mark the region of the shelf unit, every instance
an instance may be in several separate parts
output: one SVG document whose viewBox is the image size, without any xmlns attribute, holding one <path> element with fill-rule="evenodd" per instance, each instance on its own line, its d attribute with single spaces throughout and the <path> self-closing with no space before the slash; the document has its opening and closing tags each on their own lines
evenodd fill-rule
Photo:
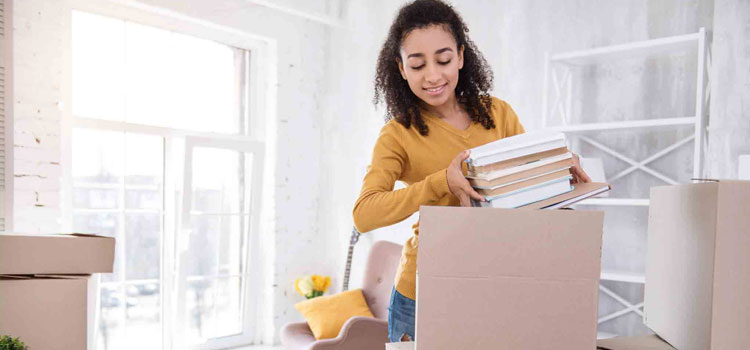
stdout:
<svg viewBox="0 0 750 350">
<path fill-rule="evenodd" d="M 612 182 L 638 170 L 655 177 L 668 184 L 678 184 L 676 180 L 649 166 L 650 163 L 691 142 L 693 143 L 693 178 L 703 178 L 704 158 L 707 137 L 707 107 L 710 96 L 710 85 L 708 81 L 708 72 L 710 68 L 710 34 L 703 27 L 696 33 L 583 50 L 550 54 L 545 54 L 542 128 L 566 133 L 570 137 L 592 146 L 630 165 L 631 166 L 606 180 Z M 697 54 L 695 105 L 695 116 L 685 116 L 587 123 L 572 123 L 573 68 L 637 57 L 682 52 L 694 49 Z M 635 160 L 590 138 L 590 134 L 619 130 L 636 131 L 644 129 L 657 129 L 692 128 L 693 134 L 663 149 L 655 150 L 647 159 Z M 592 198 L 579 203 L 580 206 L 628 207 L 649 207 L 649 198 Z M 643 302 L 632 304 L 605 286 L 600 285 L 600 291 L 616 300 L 624 308 L 598 319 L 602 323 L 632 313 L 642 316 Z M 641 284 L 645 284 L 645 275 L 619 271 L 602 271 L 600 280 Z M 550 120 L 557 120 L 557 125 L 550 125 Z"/>
</svg>

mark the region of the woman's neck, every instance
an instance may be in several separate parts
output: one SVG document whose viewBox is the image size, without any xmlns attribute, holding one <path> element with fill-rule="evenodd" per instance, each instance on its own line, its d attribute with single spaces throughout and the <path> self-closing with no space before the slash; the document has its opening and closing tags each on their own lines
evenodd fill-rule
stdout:
<svg viewBox="0 0 750 350">
<path fill-rule="evenodd" d="M 454 94 L 444 104 L 437 106 L 433 106 L 426 103 L 422 102 L 423 107 L 428 111 L 438 117 L 442 119 L 453 119 L 463 114 L 463 109 Z"/>
</svg>

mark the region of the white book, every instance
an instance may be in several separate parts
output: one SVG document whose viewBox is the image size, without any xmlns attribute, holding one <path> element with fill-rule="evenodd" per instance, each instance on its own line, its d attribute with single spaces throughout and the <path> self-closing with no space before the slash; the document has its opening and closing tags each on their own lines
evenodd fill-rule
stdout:
<svg viewBox="0 0 750 350">
<path fill-rule="evenodd" d="M 559 132 L 540 131 L 534 132 L 526 133 L 504 138 L 471 149 L 471 153 L 466 162 L 474 166 L 481 166 L 515 158 L 559 148 L 566 147 L 564 134 Z"/>
<path fill-rule="evenodd" d="M 507 209 L 516 208 L 553 197 L 565 193 L 569 192 L 573 189 L 570 183 L 573 177 L 569 175 L 564 177 L 553 180 L 533 186 L 493 197 L 488 197 L 486 202 L 475 202 L 482 207 L 505 208 Z"/>
<path fill-rule="evenodd" d="M 566 153 L 532 162 L 517 166 L 472 176 L 472 175 L 465 176 L 468 178 L 486 180 L 488 181 L 513 174 L 532 169 L 540 167 L 560 161 L 572 158 L 572 154 L 569 152 Z"/>
</svg>

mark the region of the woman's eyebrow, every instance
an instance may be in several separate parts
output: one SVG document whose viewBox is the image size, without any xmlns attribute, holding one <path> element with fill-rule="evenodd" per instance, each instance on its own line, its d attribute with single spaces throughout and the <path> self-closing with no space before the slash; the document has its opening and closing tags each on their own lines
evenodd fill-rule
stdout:
<svg viewBox="0 0 750 350">
<path fill-rule="evenodd" d="M 453 52 L 452 48 L 448 47 L 446 47 L 435 51 L 435 54 L 439 54 L 448 51 Z M 424 54 L 420 53 L 412 53 L 414 54 L 409 54 L 407 57 L 407 59 L 414 57 L 416 57 L 420 58 L 424 57 Z"/>
</svg>

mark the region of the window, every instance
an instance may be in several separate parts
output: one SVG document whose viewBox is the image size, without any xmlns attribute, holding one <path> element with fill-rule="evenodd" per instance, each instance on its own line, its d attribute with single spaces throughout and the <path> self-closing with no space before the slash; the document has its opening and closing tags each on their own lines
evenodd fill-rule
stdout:
<svg viewBox="0 0 750 350">
<path fill-rule="evenodd" d="M 71 148 L 71 221 L 73 230 L 116 237 L 115 273 L 102 275 L 97 285 L 95 349 L 213 348 L 250 344 L 255 336 L 258 295 L 252 285 L 259 273 L 257 236 L 260 190 L 262 186 L 263 144 L 249 138 L 248 118 L 250 51 L 198 38 L 127 21 L 76 11 L 72 13 Z"/>
</svg>

